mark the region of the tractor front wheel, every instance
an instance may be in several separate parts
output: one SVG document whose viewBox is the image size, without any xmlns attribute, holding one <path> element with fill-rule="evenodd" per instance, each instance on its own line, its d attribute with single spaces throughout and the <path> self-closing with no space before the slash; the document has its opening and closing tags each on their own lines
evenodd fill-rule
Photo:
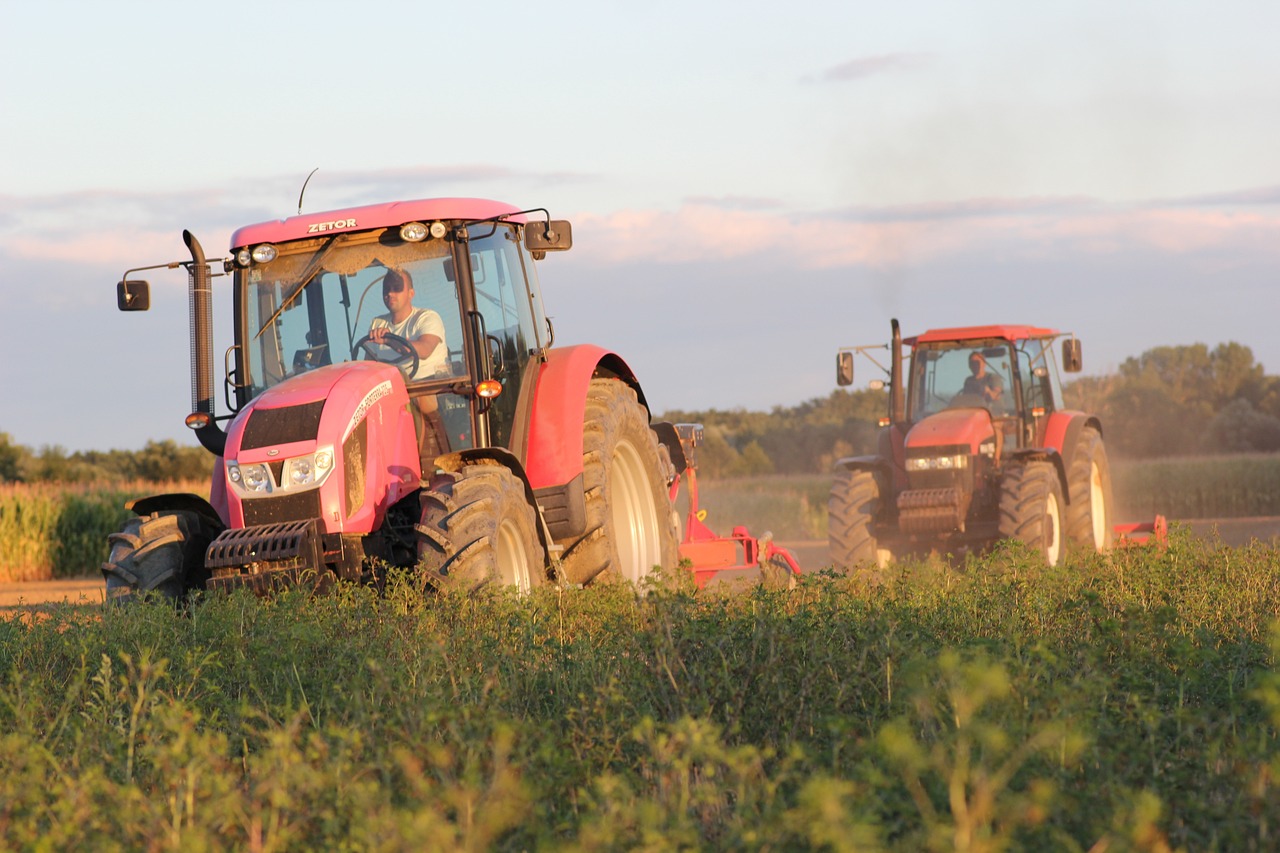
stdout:
<svg viewBox="0 0 1280 853">
<path fill-rule="evenodd" d="M 838 471 L 829 496 L 828 507 L 829 557 L 835 570 L 847 573 L 859 567 L 877 567 L 879 563 L 878 546 L 874 528 L 874 521 L 880 509 L 880 487 L 877 479 L 871 471 L 842 469 Z"/>
<path fill-rule="evenodd" d="M 562 568 L 569 583 L 586 584 L 602 580 L 622 580 L 637 586 L 655 567 L 674 568 L 678 561 L 676 523 L 668 493 L 670 459 L 661 454 L 655 433 L 650 429 L 648 414 L 629 385 L 617 379 L 593 378 L 586 399 L 583 440 L 583 471 L 585 498 L 586 534 L 563 542 Z"/>
<path fill-rule="evenodd" d="M 999 505 L 999 537 L 1022 541 L 1038 551 L 1048 566 L 1057 566 L 1062 554 L 1063 536 L 1062 489 L 1055 467 L 1049 462 L 1032 462 L 1013 467 L 1004 478 Z"/>
<path fill-rule="evenodd" d="M 110 547 L 108 560 L 101 565 L 106 584 L 106 602 L 122 606 L 148 594 L 180 601 L 191 591 L 203 590 L 209 575 L 204 563 L 205 553 L 216 532 L 209 529 L 209 523 L 197 513 L 179 510 L 157 512 L 128 519 L 120 531 L 107 536 Z"/>
<path fill-rule="evenodd" d="M 437 474 L 420 494 L 421 520 L 417 527 L 418 567 L 432 586 L 456 588 L 470 593 L 491 584 L 513 587 L 524 594 L 547 581 L 546 554 L 538 536 L 535 511 L 527 499 L 523 482 L 507 467 L 494 463 L 466 465 L 459 473 Z"/>
<path fill-rule="evenodd" d="M 1113 543 L 1112 512 L 1112 488 L 1108 459 L 1101 435 L 1097 429 L 1086 427 L 1080 434 L 1068 476 L 1070 502 L 1065 509 L 1066 536 L 1068 541 L 1100 552 L 1108 550 Z"/>
</svg>

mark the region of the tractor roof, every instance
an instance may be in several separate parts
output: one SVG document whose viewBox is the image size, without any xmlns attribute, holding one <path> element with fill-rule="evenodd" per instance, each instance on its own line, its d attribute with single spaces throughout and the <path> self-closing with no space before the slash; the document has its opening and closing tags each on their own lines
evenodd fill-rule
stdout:
<svg viewBox="0 0 1280 853">
<path fill-rule="evenodd" d="M 1039 338 L 1052 338 L 1063 334 L 1055 329 L 1021 325 L 999 324 L 993 325 L 932 329 L 913 337 L 905 338 L 904 343 L 913 347 L 918 344 L 975 340 L 982 339 L 1003 339 L 1012 341 Z"/>
<path fill-rule="evenodd" d="M 241 227 L 232 236 L 230 246 L 232 250 L 261 243 L 275 243 L 335 232 L 368 230 L 374 228 L 398 226 L 407 222 L 462 219 L 480 220 L 517 212 L 519 208 L 501 202 L 472 198 L 438 198 L 384 203 L 301 215 Z M 513 216 L 511 221 L 524 222 L 525 216 Z"/>
</svg>

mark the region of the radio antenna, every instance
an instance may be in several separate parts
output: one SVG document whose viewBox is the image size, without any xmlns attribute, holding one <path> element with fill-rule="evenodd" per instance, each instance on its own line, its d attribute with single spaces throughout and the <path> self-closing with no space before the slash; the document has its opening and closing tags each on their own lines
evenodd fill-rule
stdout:
<svg viewBox="0 0 1280 853">
<path fill-rule="evenodd" d="M 306 187 L 311 177 L 318 170 L 318 166 L 310 172 L 305 180 L 299 195 L 298 206 L 298 214 L 300 215 L 302 211 L 302 202 Z"/>
</svg>

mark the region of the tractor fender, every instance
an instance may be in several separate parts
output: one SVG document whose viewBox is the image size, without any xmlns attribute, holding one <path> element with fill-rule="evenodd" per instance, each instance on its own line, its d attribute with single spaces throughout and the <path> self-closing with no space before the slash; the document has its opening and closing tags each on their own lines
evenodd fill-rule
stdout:
<svg viewBox="0 0 1280 853">
<path fill-rule="evenodd" d="M 480 461 L 495 462 L 509 469 L 523 483 L 526 499 L 538 516 L 537 533 L 540 543 L 549 554 L 552 544 L 546 536 L 547 528 L 541 507 L 535 495 L 524 467 L 513 453 L 501 447 L 481 447 L 461 450 L 440 456 L 435 459 L 436 468 L 454 474 L 461 472 L 465 467 Z"/>
<path fill-rule="evenodd" d="M 549 350 L 537 377 L 525 455 L 529 486 L 535 490 L 564 486 L 583 474 L 583 426 L 587 394 L 592 378 L 604 376 L 613 377 L 625 382 L 634 389 L 641 404 L 648 410 L 648 404 L 633 372 L 617 354 L 594 345 L 586 344 Z"/>
<path fill-rule="evenodd" d="M 1010 463 L 1019 465 L 1037 461 L 1047 461 L 1052 463 L 1055 469 L 1062 488 L 1064 500 L 1069 504 L 1070 500 L 1067 487 L 1067 466 L 1062 454 L 1054 447 L 1042 447 L 1040 448 L 1025 448 L 1013 451 L 1008 458 Z"/>
<path fill-rule="evenodd" d="M 1062 456 L 1064 467 L 1069 470 L 1072 464 L 1080 433 L 1086 427 L 1092 427 L 1102 434 L 1102 427 L 1099 419 L 1095 416 L 1077 411 L 1064 411 L 1051 414 L 1045 428 L 1045 447 L 1053 449 Z"/>
<path fill-rule="evenodd" d="M 882 456 L 867 455 L 865 456 L 854 456 L 839 458 L 834 464 L 834 470 L 856 471 L 863 470 L 879 474 L 887 478 L 892 478 L 892 464 Z"/>
<path fill-rule="evenodd" d="M 215 529 L 223 531 L 227 526 L 211 503 L 194 493 L 165 493 L 145 497 L 127 502 L 124 507 L 139 516 L 146 516 L 156 512 L 175 511 L 183 511 L 193 513 L 202 517 Z"/>
</svg>

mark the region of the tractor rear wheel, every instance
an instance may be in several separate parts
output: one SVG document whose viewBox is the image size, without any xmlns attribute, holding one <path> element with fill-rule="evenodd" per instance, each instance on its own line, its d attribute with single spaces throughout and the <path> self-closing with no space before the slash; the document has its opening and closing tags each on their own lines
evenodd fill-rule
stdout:
<svg viewBox="0 0 1280 853">
<path fill-rule="evenodd" d="M 629 385 L 617 379 L 592 379 L 586 401 L 583 432 L 583 469 L 586 523 L 585 535 L 563 541 L 562 567 L 567 580 L 575 585 L 615 579 L 639 585 L 655 567 L 674 568 L 678 562 L 676 522 L 667 487 L 673 473 L 668 456 L 661 455 L 655 433 L 650 429 L 648 414 Z"/>
<path fill-rule="evenodd" d="M 1063 501 L 1061 485 L 1055 467 L 1049 462 L 1032 462 L 1009 469 L 1003 481 L 999 504 L 999 537 L 1022 541 L 1038 551 L 1048 566 L 1057 566 L 1062 554 L 1063 536 L 1062 513 Z"/>
<path fill-rule="evenodd" d="M 861 566 L 876 567 L 879 563 L 878 546 L 874 528 L 874 521 L 880 509 L 880 487 L 877 478 L 869 470 L 839 470 L 830 492 L 828 504 L 829 557 L 835 570 L 847 573 Z"/>
<path fill-rule="evenodd" d="M 216 534 L 198 513 L 172 509 L 128 519 L 120 531 L 109 535 L 110 554 L 101 567 L 106 583 L 106 602 L 123 605 L 149 594 L 180 601 L 191 591 L 203 590 L 210 573 L 204 566 L 205 551 Z"/>
<path fill-rule="evenodd" d="M 494 463 L 466 465 L 460 472 L 437 474 L 420 494 L 421 520 L 417 527 L 418 567 L 431 585 L 473 592 L 490 584 L 515 587 L 522 594 L 547 582 L 547 557 L 538 536 L 536 514 L 526 495 L 524 483 L 507 467 Z"/>
<path fill-rule="evenodd" d="M 1100 552 L 1108 550 L 1113 543 L 1112 512 L 1112 489 L 1108 458 L 1100 432 L 1091 426 L 1081 430 L 1068 476 L 1069 502 L 1065 510 L 1066 537 L 1068 541 Z"/>
</svg>

